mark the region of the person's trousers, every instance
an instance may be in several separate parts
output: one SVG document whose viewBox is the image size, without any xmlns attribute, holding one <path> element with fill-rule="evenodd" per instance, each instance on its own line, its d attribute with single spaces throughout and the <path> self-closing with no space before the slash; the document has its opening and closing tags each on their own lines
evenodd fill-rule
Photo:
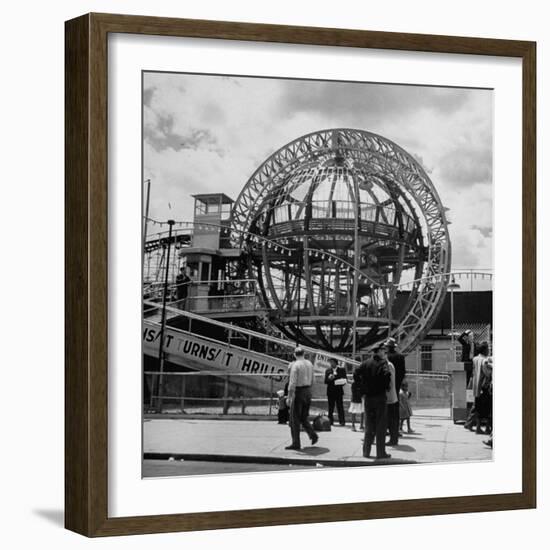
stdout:
<svg viewBox="0 0 550 550">
<path fill-rule="evenodd" d="M 475 407 L 475 403 L 474 403 L 469 410 L 467 418 L 465 422 L 464 427 L 470 429 L 474 422 L 477 422 L 478 414 Z"/>
<path fill-rule="evenodd" d="M 387 424 L 387 409 L 386 394 L 370 397 L 365 397 L 365 434 L 363 446 L 363 456 L 369 456 L 371 451 L 371 447 L 376 437 L 376 452 L 377 458 L 382 458 L 386 454 L 385 447 L 385 440 Z"/>
<path fill-rule="evenodd" d="M 473 374 L 473 362 L 471 361 L 466 361 L 468 362 L 464 362 L 464 370 L 466 373 L 466 388 L 468 388 Z"/>
<path fill-rule="evenodd" d="M 479 431 L 481 427 L 481 423 L 482 419 L 486 420 L 486 430 L 489 431 L 492 429 L 492 396 L 482 392 L 475 400 L 474 404 L 470 410 L 468 417 L 465 423 L 465 427 L 469 429 L 475 426 L 476 430 Z"/>
<path fill-rule="evenodd" d="M 343 390 L 339 389 L 330 390 L 327 392 L 328 406 L 328 416 L 332 425 L 333 421 L 333 417 L 335 406 L 337 410 L 339 423 L 344 426 L 345 422 L 345 415 L 343 401 Z"/>
<path fill-rule="evenodd" d="M 292 445 L 295 447 L 300 447 L 300 428 L 302 426 L 312 441 L 315 438 L 316 434 L 308 418 L 311 401 L 311 387 L 307 386 L 308 387 L 300 387 L 296 388 L 295 393 L 290 405 L 290 426 L 292 441 Z"/>
<path fill-rule="evenodd" d="M 388 424 L 390 441 L 389 439 L 390 444 L 398 444 L 400 421 L 399 406 L 399 402 L 395 402 L 397 403 L 388 404 L 387 407 L 388 416 L 387 420 Z"/>
</svg>

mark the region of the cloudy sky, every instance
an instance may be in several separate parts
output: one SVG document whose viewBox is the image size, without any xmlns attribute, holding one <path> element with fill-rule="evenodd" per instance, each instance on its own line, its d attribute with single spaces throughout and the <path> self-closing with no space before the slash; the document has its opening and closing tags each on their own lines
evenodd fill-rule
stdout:
<svg viewBox="0 0 550 550">
<path fill-rule="evenodd" d="M 396 142 L 420 161 L 428 173 L 449 213 L 454 268 L 492 268 L 492 156 L 493 98 L 492 91 L 395 85 L 156 73 L 144 73 L 144 179 L 151 179 L 150 217 L 158 219 L 192 220 L 193 193 L 223 192 L 235 199 L 254 170 L 273 152 L 299 136 L 318 130 L 335 127 L 347 127 L 371 131 Z"/>
</svg>

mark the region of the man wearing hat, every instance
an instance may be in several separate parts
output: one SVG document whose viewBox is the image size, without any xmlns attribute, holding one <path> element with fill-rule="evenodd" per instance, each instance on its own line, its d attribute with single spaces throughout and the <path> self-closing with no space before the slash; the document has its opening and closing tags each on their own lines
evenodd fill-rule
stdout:
<svg viewBox="0 0 550 550">
<path fill-rule="evenodd" d="M 187 309 L 187 299 L 189 291 L 189 287 L 192 282 L 191 278 L 187 275 L 187 268 L 184 266 L 180 268 L 180 273 L 176 277 L 176 287 L 177 299 L 180 303 L 179 307 L 182 309 Z"/>
<path fill-rule="evenodd" d="M 304 357 L 304 349 L 297 347 L 294 352 L 295 360 L 289 366 L 288 400 L 287 400 L 290 410 L 290 416 L 289 421 L 292 440 L 292 444 L 286 447 L 287 450 L 298 450 L 301 448 L 300 435 L 300 427 L 303 427 L 314 445 L 318 440 L 318 436 L 314 430 L 308 418 L 312 395 L 311 389 L 314 379 L 314 369 L 312 363 Z"/>
<path fill-rule="evenodd" d="M 386 349 L 382 346 L 378 346 L 374 351 L 372 359 L 362 362 L 357 371 L 360 382 L 361 392 L 365 399 L 365 432 L 363 448 L 363 456 L 369 458 L 373 442 L 376 437 L 376 459 L 391 458 L 385 451 L 385 439 L 387 424 L 387 392 L 390 387 L 391 376 L 386 355 Z"/>
<path fill-rule="evenodd" d="M 393 365 L 395 372 L 394 386 L 396 399 L 388 399 L 388 426 L 390 438 L 387 445 L 398 445 L 400 420 L 399 407 L 399 403 L 398 399 L 400 388 L 406 373 L 405 366 L 405 357 L 397 351 L 395 338 L 388 338 L 384 344 L 387 350 L 387 360 Z M 393 398 L 393 390 L 391 393 Z"/>
<path fill-rule="evenodd" d="M 329 360 L 330 366 L 326 369 L 324 382 L 327 386 L 328 415 L 331 425 L 334 423 L 334 410 L 336 405 L 339 423 L 342 427 L 345 425 L 345 417 L 343 401 L 344 387 L 347 377 L 345 368 L 338 366 L 337 359 L 331 358 Z"/>
</svg>

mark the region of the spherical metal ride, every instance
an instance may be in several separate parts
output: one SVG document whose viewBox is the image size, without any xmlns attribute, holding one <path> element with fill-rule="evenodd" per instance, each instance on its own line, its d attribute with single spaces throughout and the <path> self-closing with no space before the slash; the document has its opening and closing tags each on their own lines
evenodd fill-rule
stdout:
<svg viewBox="0 0 550 550">
<path fill-rule="evenodd" d="M 351 129 L 329 129 L 303 136 L 284 146 L 262 163 L 246 184 L 235 203 L 232 215 L 232 242 L 245 252 L 243 265 L 258 282 L 265 304 L 273 312 L 272 321 L 289 337 L 326 350 L 345 353 L 365 349 L 391 334 L 407 352 L 426 334 L 443 303 L 450 268 L 451 250 L 445 212 L 434 186 L 418 162 L 395 143 L 369 132 Z M 405 281 L 411 281 L 410 291 L 402 292 L 398 286 Z"/>
</svg>

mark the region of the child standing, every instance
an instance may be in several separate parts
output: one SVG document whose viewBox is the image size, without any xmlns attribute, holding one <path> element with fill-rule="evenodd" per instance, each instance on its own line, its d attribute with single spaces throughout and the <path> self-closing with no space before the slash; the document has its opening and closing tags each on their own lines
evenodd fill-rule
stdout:
<svg viewBox="0 0 550 550">
<path fill-rule="evenodd" d="M 355 372 L 353 376 L 353 381 L 351 387 L 351 400 L 349 410 L 348 412 L 351 414 L 352 426 L 352 431 L 357 431 L 355 426 L 356 416 L 358 413 L 360 416 L 360 430 L 364 429 L 363 428 L 363 407 L 362 398 L 360 390 L 360 386 L 358 376 Z"/>
<path fill-rule="evenodd" d="M 411 429 L 410 418 L 413 414 L 411 406 L 409 400 L 411 394 L 408 390 L 408 383 L 404 381 L 401 385 L 401 388 L 399 394 L 399 402 L 400 424 L 400 432 L 404 431 L 403 430 L 403 424 L 405 420 L 407 423 L 407 430 L 409 434 L 414 433 L 414 430 Z"/>
<path fill-rule="evenodd" d="M 289 408 L 286 402 L 288 395 L 288 382 L 284 385 L 284 390 L 279 390 L 276 392 L 278 397 L 278 424 L 286 424 L 289 420 Z"/>
</svg>

